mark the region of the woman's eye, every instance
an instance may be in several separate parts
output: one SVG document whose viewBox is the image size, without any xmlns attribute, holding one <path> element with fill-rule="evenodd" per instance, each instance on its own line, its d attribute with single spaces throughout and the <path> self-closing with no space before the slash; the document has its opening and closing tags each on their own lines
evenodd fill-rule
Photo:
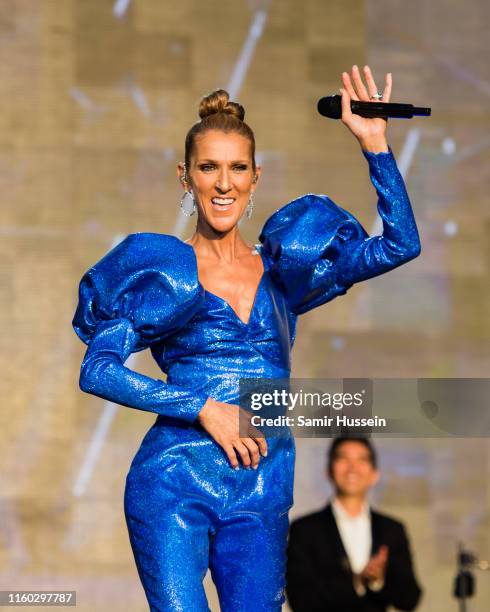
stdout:
<svg viewBox="0 0 490 612">
<path fill-rule="evenodd" d="M 215 169 L 215 165 L 213 164 L 204 164 L 200 166 L 200 169 L 205 172 L 211 171 Z M 248 166 L 244 164 L 234 166 L 234 170 L 237 170 L 242 172 L 247 170 Z"/>
</svg>

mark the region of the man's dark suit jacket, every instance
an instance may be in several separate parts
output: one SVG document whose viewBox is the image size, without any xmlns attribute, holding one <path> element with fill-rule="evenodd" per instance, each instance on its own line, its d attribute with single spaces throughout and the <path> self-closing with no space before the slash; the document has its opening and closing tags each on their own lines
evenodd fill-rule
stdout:
<svg viewBox="0 0 490 612">
<path fill-rule="evenodd" d="M 366 596 L 360 597 L 355 591 L 352 580 L 353 576 L 330 503 L 323 510 L 297 519 L 291 525 L 289 535 L 286 590 L 289 604 L 294 612 L 383 612 L 391 605 L 400 610 L 410 611 L 415 609 L 421 596 L 421 591 L 414 574 L 409 543 L 404 527 L 401 523 L 387 516 L 371 510 L 372 545 L 372 554 L 376 553 L 381 545 L 385 544 L 389 547 L 384 586 L 378 592 L 367 589 Z"/>
</svg>

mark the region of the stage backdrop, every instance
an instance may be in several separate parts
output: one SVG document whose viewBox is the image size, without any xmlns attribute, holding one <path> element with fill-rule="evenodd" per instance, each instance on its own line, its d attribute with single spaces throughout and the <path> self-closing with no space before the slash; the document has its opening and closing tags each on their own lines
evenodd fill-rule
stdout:
<svg viewBox="0 0 490 612">
<path fill-rule="evenodd" d="M 432 118 L 389 121 L 388 136 L 408 188 L 421 232 L 422 256 L 391 274 L 356 286 L 348 294 L 301 317 L 293 354 L 294 377 L 486 377 L 489 371 L 489 115 L 488 2 L 372 0 L 164 1 L 154 0 L 13 0 L 0 3 L 0 179 L 2 188 L 0 262 L 2 408 L 0 434 L 0 589 L 77 589 L 79 611 L 141 611 L 148 609 L 132 557 L 123 514 L 123 490 L 129 464 L 155 415 L 109 404 L 78 390 L 78 375 L 85 348 L 71 328 L 80 275 L 128 233 L 143 231 L 173 233 L 185 239 L 193 234 L 195 218 L 189 220 L 179 212 L 181 189 L 176 179 L 176 163 L 182 159 L 184 135 L 197 116 L 199 98 L 222 86 L 246 107 L 246 118 L 257 134 L 257 160 L 263 167 L 253 217 L 240 225 L 246 239 L 255 243 L 263 221 L 277 208 L 305 192 L 323 193 L 355 214 L 370 232 L 377 232 L 376 195 L 358 144 L 342 123 L 321 118 L 316 111 L 317 98 L 338 92 L 341 72 L 368 63 L 381 87 L 386 72 L 393 72 L 393 101 L 433 107 Z M 421 612 L 445 612 L 458 608 L 450 593 L 458 540 L 483 557 L 489 557 L 489 444 L 483 439 L 407 439 L 378 441 L 383 475 L 372 502 L 406 522 L 419 576 L 425 591 Z M 294 518 L 322 506 L 330 493 L 322 472 L 326 440 L 298 440 Z M 490 574 L 479 573 L 473 610 L 486 610 L 490 603 Z M 156 378 L 162 377 L 148 350 L 131 358 L 127 365 Z M 205 582 L 213 612 L 220 610 L 208 575 Z"/>
</svg>

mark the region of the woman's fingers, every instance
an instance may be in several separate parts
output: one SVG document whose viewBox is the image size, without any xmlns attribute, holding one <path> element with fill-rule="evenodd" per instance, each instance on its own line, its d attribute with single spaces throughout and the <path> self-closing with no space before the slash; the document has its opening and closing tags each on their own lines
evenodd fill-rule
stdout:
<svg viewBox="0 0 490 612">
<path fill-rule="evenodd" d="M 370 98 L 379 91 L 375 83 L 370 67 L 366 65 L 364 68 L 364 72 L 368 86 Z M 392 77 L 391 73 L 386 73 L 385 78 L 385 84 L 384 89 L 382 93 L 383 97 L 381 101 L 384 102 L 388 102 L 390 101 L 392 86 Z"/>
<path fill-rule="evenodd" d="M 350 102 L 351 98 L 345 88 L 341 88 L 341 100 L 342 114 L 341 118 L 342 122 L 347 123 L 351 120 L 352 114 Z"/>
<path fill-rule="evenodd" d="M 359 99 L 352 85 L 349 74 L 347 72 L 343 72 L 342 75 L 342 79 L 344 87 L 348 93 L 351 99 L 358 101 Z"/>
<path fill-rule="evenodd" d="M 378 90 L 371 70 L 369 66 L 365 65 L 363 69 L 367 84 L 367 89 L 362 80 L 360 72 L 357 66 L 353 64 L 352 71 L 352 82 L 350 75 L 346 72 L 342 72 L 342 79 L 343 85 L 352 100 L 358 100 L 369 101 L 373 99 L 372 96 L 378 92 Z M 385 76 L 385 83 L 382 102 L 389 102 L 391 97 L 392 85 L 392 74 L 388 72 Z M 353 80 L 355 88 L 352 83 Z"/>
<path fill-rule="evenodd" d="M 260 457 L 258 444 L 253 439 L 249 438 L 242 438 L 242 442 L 244 446 L 248 449 L 250 457 L 250 463 L 248 463 L 252 468 L 257 469 Z"/>
<path fill-rule="evenodd" d="M 250 420 L 252 415 L 249 413 L 247 413 L 248 422 L 246 430 L 246 434 L 247 438 L 242 437 L 242 440 L 249 439 L 253 445 L 252 447 L 255 453 L 255 450 L 263 456 L 267 456 L 267 443 L 264 436 L 262 432 L 251 424 Z M 260 458 L 257 454 L 257 463 Z"/>
<path fill-rule="evenodd" d="M 243 442 L 248 439 L 239 439 L 234 442 L 234 447 L 240 456 L 244 466 L 248 467 L 252 464 L 251 455 L 248 446 Z"/>
<path fill-rule="evenodd" d="M 231 465 L 235 470 L 239 469 L 239 463 L 233 446 L 231 443 L 225 444 L 227 443 L 221 445 L 226 454 Z"/>
<path fill-rule="evenodd" d="M 267 443 L 261 432 L 260 431 L 258 435 L 251 435 L 250 437 L 254 439 L 258 446 L 261 454 L 263 456 L 267 456 Z"/>
<path fill-rule="evenodd" d="M 353 65 L 352 70 L 352 78 L 354 82 L 355 87 L 360 100 L 369 101 L 370 97 L 368 92 L 363 82 L 362 81 L 359 69 L 357 65 Z"/>
<path fill-rule="evenodd" d="M 378 92 L 370 67 L 366 65 L 364 68 L 364 72 L 368 86 L 370 98 Z M 385 86 L 383 91 L 383 95 L 382 102 L 389 102 L 391 94 L 392 82 L 392 77 L 391 73 L 387 73 L 385 77 Z"/>
<path fill-rule="evenodd" d="M 366 65 L 363 69 L 367 84 L 369 93 L 368 94 L 370 100 L 378 91 L 377 87 L 376 85 L 370 68 Z"/>
<path fill-rule="evenodd" d="M 252 415 L 251 413 L 240 408 L 240 415 L 246 419 L 246 423 L 245 427 L 242 420 L 240 426 L 240 434 L 242 438 L 250 438 L 258 445 L 261 456 L 267 456 L 267 443 L 263 434 L 264 433 L 251 424 Z"/>
<path fill-rule="evenodd" d="M 383 93 L 383 102 L 389 102 L 391 97 L 392 85 L 392 74 L 388 72 L 385 78 L 385 87 Z"/>
</svg>

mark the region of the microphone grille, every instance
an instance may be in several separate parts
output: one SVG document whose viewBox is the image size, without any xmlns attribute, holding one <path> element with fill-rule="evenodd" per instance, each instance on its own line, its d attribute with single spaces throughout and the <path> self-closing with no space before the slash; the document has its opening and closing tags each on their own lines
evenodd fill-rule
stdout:
<svg viewBox="0 0 490 612">
<path fill-rule="evenodd" d="M 338 95 L 334 95 L 323 97 L 318 101 L 317 105 L 317 109 L 319 113 L 323 116 L 334 119 L 340 119 L 342 115 L 341 96 L 337 94 Z"/>
</svg>

